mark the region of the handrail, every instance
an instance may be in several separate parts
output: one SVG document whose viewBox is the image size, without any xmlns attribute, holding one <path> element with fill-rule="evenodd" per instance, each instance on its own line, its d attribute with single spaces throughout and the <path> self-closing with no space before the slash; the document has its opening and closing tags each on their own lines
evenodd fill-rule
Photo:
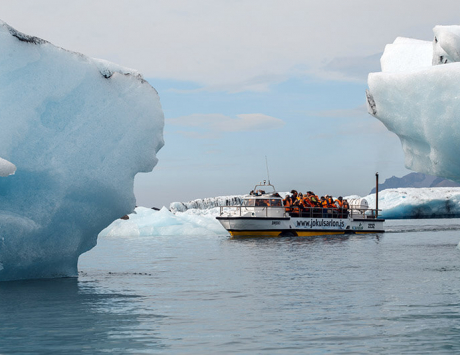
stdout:
<svg viewBox="0 0 460 355">
<path fill-rule="evenodd" d="M 253 190 L 255 192 L 257 189 L 257 187 L 272 187 L 273 191 L 272 193 L 276 193 L 276 188 L 269 182 L 271 181 L 268 181 L 268 185 L 264 179 L 263 184 L 261 183 L 263 182 L 259 182 L 259 184 L 256 184 Z"/>
<path fill-rule="evenodd" d="M 224 215 L 224 208 L 229 209 L 236 209 L 240 217 L 243 216 L 242 208 L 245 208 L 249 212 L 265 212 L 265 217 L 269 217 L 269 210 L 283 209 L 282 217 L 288 217 L 290 216 L 294 217 L 327 218 L 347 218 L 349 214 L 353 215 L 357 210 L 364 218 L 370 216 L 364 212 L 371 211 L 372 218 L 376 218 L 376 209 L 366 208 L 355 208 L 353 207 L 348 209 L 341 207 L 311 207 L 291 206 L 287 207 L 283 206 L 248 206 L 236 205 L 234 206 L 220 206 L 220 216 Z M 379 209 L 378 211 L 383 211 Z"/>
</svg>

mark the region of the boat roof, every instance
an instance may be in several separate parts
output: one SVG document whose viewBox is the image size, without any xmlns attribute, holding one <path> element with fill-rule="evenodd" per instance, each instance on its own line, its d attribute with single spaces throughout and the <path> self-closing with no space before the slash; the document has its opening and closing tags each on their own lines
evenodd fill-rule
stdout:
<svg viewBox="0 0 460 355">
<path fill-rule="evenodd" d="M 277 198 L 282 199 L 282 198 L 279 194 L 275 192 L 276 193 L 267 193 L 260 195 L 251 195 L 249 194 L 244 196 L 243 198 L 246 199 L 262 199 L 273 198 Z"/>
<path fill-rule="evenodd" d="M 251 191 L 255 193 L 253 194 L 249 194 L 243 197 L 246 198 L 281 198 L 276 190 L 276 188 L 270 182 L 270 181 L 263 180 L 263 184 L 261 181 L 260 183 L 255 185 L 254 189 Z M 267 188 L 271 188 L 273 190 L 270 192 L 265 192 L 266 187 Z"/>
</svg>

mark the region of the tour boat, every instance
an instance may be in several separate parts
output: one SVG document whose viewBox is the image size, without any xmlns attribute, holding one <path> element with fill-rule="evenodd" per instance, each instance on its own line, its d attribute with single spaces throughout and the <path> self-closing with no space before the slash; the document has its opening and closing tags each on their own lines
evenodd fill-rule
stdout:
<svg viewBox="0 0 460 355">
<path fill-rule="evenodd" d="M 369 209 L 366 199 L 358 199 L 350 201 L 350 209 L 338 208 L 323 208 L 319 207 L 303 208 L 293 206 L 286 208 L 283 204 L 283 199 L 276 191 L 274 186 L 264 181 L 254 187 L 254 193 L 244 196 L 241 205 L 235 206 L 220 206 L 220 215 L 216 217 L 232 237 L 280 237 L 336 235 L 366 233 L 384 233 L 384 220 L 378 217 L 378 209 Z M 272 188 L 273 192 L 265 193 L 265 188 Z"/>
</svg>

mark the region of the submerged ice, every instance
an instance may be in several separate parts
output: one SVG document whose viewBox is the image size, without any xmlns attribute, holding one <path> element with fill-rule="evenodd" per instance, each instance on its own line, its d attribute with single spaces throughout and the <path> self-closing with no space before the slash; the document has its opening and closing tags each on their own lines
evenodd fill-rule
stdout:
<svg viewBox="0 0 460 355">
<path fill-rule="evenodd" d="M 136 71 L 59 48 L 46 41 L 23 34 L 0 21 L 0 247 L 0 281 L 5 280 L 76 275 L 78 255 L 96 246 L 97 234 L 114 220 L 132 211 L 135 205 L 133 182 L 136 173 L 151 171 L 157 162 L 156 153 L 163 145 L 163 115 L 157 92 Z"/>
<path fill-rule="evenodd" d="M 412 170 L 453 180 L 460 181 L 460 166 L 458 160 L 460 150 L 460 26 L 435 26 L 434 31 L 434 41 L 430 42 L 398 37 L 393 44 L 387 45 L 381 60 L 381 72 L 369 74 L 368 81 L 369 89 L 367 93 L 368 111 L 377 118 L 391 131 L 399 135 L 405 155 L 405 166 Z"/>
</svg>

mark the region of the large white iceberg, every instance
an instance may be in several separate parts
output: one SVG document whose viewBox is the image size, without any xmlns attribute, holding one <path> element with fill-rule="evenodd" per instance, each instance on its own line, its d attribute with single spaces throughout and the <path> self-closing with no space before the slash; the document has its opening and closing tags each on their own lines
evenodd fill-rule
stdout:
<svg viewBox="0 0 460 355">
<path fill-rule="evenodd" d="M 379 192 L 379 202 L 378 206 L 382 211 L 378 213 L 380 217 L 391 219 L 431 218 L 460 218 L 460 188 L 456 187 L 437 187 L 435 188 L 403 188 L 389 189 Z M 369 208 L 375 208 L 375 194 L 371 194 L 363 197 L 368 201 Z M 345 198 L 356 198 L 359 196 L 348 196 Z"/>
<path fill-rule="evenodd" d="M 79 255 L 95 246 L 98 233 L 114 220 L 132 211 L 135 205 L 133 182 L 136 173 L 151 171 L 157 162 L 156 153 L 163 145 L 163 115 L 157 92 L 136 71 L 59 48 L 41 39 L 23 34 L 0 21 L 0 165 L 0 171 L 5 172 L 0 179 L 0 281 L 4 280 L 77 275 L 77 263 Z M 14 175 L 12 165 L 12 161 L 17 169 Z"/>
<path fill-rule="evenodd" d="M 460 26 L 435 26 L 433 42 L 422 41 L 398 37 L 393 44 L 387 45 L 381 60 L 382 72 L 370 73 L 368 79 L 369 89 L 367 93 L 368 110 L 390 130 L 399 136 L 405 155 L 405 166 L 411 170 L 460 181 L 460 166 L 458 158 L 460 153 Z"/>
</svg>

